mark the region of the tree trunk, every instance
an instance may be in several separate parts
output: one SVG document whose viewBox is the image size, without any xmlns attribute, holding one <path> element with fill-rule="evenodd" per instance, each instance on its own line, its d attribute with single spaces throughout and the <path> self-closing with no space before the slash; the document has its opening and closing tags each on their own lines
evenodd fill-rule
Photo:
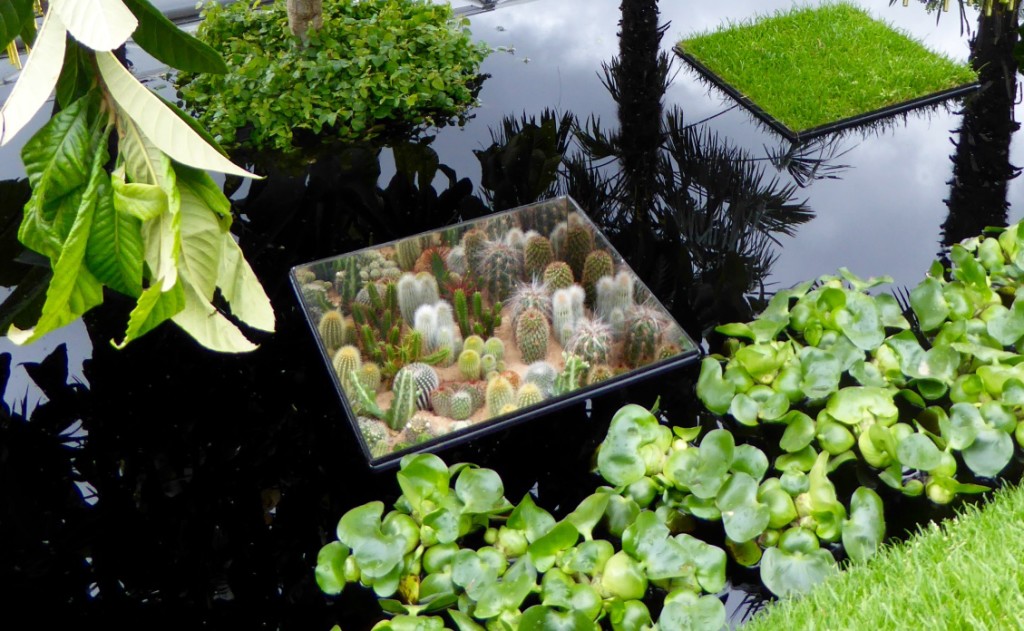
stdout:
<svg viewBox="0 0 1024 631">
<path fill-rule="evenodd" d="M 301 39 L 305 39 L 308 29 L 317 30 L 322 26 L 322 0 L 287 0 L 287 9 L 289 28 L 293 34 Z"/>
</svg>

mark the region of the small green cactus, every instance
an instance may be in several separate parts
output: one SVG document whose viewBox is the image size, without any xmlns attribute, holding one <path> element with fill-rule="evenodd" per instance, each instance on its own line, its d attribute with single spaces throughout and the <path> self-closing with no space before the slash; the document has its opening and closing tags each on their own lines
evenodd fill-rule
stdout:
<svg viewBox="0 0 1024 631">
<path fill-rule="evenodd" d="M 430 397 L 431 407 L 435 413 L 441 416 L 452 417 L 451 402 L 455 394 L 454 390 L 447 386 L 442 386 L 431 393 Z"/>
<path fill-rule="evenodd" d="M 403 433 L 404 439 L 414 444 L 421 443 L 436 437 L 437 433 L 430 418 L 422 414 L 415 414 L 407 423 Z"/>
<path fill-rule="evenodd" d="M 650 363 L 654 359 L 656 350 L 661 341 L 663 329 L 663 323 L 654 310 L 644 306 L 633 307 L 626 316 L 625 325 L 625 337 L 624 354 L 627 362 L 634 368 Z"/>
<path fill-rule="evenodd" d="M 489 337 L 484 344 L 484 354 L 489 354 L 494 356 L 497 361 L 502 361 L 505 353 L 505 349 L 503 341 L 497 337 Z"/>
<path fill-rule="evenodd" d="M 608 364 L 596 364 L 591 367 L 588 373 L 586 381 L 587 384 L 594 384 L 608 379 L 614 376 L 614 371 Z"/>
<path fill-rule="evenodd" d="M 295 270 L 294 275 L 296 283 L 300 286 L 310 283 L 317 280 L 317 277 L 315 272 L 309 268 L 300 268 Z"/>
<path fill-rule="evenodd" d="M 528 280 L 539 278 L 543 276 L 545 270 L 550 263 L 554 261 L 554 253 L 549 239 L 541 235 L 536 235 L 529 238 L 524 245 L 524 271 L 525 275 Z"/>
<path fill-rule="evenodd" d="M 658 361 L 674 357 L 682 353 L 682 348 L 677 344 L 669 342 L 661 345 L 658 349 L 655 356 L 655 360 Z"/>
<path fill-rule="evenodd" d="M 380 457 L 390 452 L 390 446 L 388 442 L 388 433 L 384 424 L 375 419 L 361 416 L 357 418 L 357 423 L 364 442 L 371 454 L 375 458 Z"/>
<path fill-rule="evenodd" d="M 478 263 L 488 240 L 486 233 L 482 230 L 478 228 L 472 228 L 463 235 L 462 242 L 469 272 L 475 275 L 478 274 Z"/>
<path fill-rule="evenodd" d="M 485 343 L 482 337 L 474 334 L 465 338 L 463 345 L 464 350 L 474 350 L 480 355 L 484 355 L 484 347 Z"/>
<path fill-rule="evenodd" d="M 481 378 L 481 356 L 477 351 L 470 349 L 464 349 L 460 354 L 458 358 L 458 366 L 461 374 L 468 380 L 476 380 Z"/>
<path fill-rule="evenodd" d="M 575 278 L 582 279 L 585 260 L 594 248 L 594 237 L 589 227 L 581 222 L 570 222 L 565 236 L 565 250 L 563 259 L 571 268 Z"/>
<path fill-rule="evenodd" d="M 450 417 L 455 420 L 464 420 L 469 418 L 476 409 L 473 403 L 473 398 L 468 390 L 461 390 L 452 394 L 450 405 Z"/>
<path fill-rule="evenodd" d="M 498 369 L 498 360 L 493 355 L 484 353 L 481 357 L 481 372 L 485 375 Z"/>
<path fill-rule="evenodd" d="M 463 276 L 469 272 L 465 247 L 461 245 L 451 248 L 446 257 L 445 261 L 448 268 L 451 273 Z"/>
<path fill-rule="evenodd" d="M 332 360 L 333 367 L 336 373 L 344 391 L 350 397 L 350 403 L 356 403 L 352 400 L 351 376 L 354 371 L 357 375 L 362 366 L 362 362 L 359 350 L 354 346 L 350 345 L 346 345 L 339 348 L 335 353 Z"/>
<path fill-rule="evenodd" d="M 603 277 L 612 275 L 614 272 L 614 263 L 609 253 L 603 250 L 597 249 L 588 254 L 584 262 L 581 280 L 581 283 L 586 293 L 586 303 L 591 306 L 595 306 L 596 296 L 596 283 Z"/>
<path fill-rule="evenodd" d="M 527 363 L 535 362 L 546 357 L 547 353 L 550 327 L 547 319 L 541 311 L 532 307 L 525 310 L 520 316 L 515 327 L 515 340 L 523 361 Z"/>
<path fill-rule="evenodd" d="M 488 297 L 492 303 L 504 301 L 511 293 L 522 276 L 522 264 L 521 257 L 516 250 L 500 242 L 490 242 L 482 252 L 478 264 L 478 275 L 482 286 L 486 289 Z"/>
<path fill-rule="evenodd" d="M 515 397 L 515 390 L 511 383 L 505 378 L 501 376 L 497 376 L 488 382 L 485 398 L 488 415 L 492 417 L 500 414 L 502 409 L 508 405 L 514 405 Z"/>
<path fill-rule="evenodd" d="M 554 387 L 554 394 L 557 396 L 573 391 L 579 388 L 583 385 L 589 369 L 588 363 L 579 356 L 567 352 L 563 354 L 563 368 L 556 379 Z"/>
<path fill-rule="evenodd" d="M 417 409 L 427 409 L 430 405 L 430 393 L 437 389 L 440 384 L 440 379 L 435 369 L 429 365 L 419 362 L 415 362 L 406 365 L 398 371 L 395 377 L 395 383 L 397 383 L 401 374 L 406 373 L 412 374 L 415 382 L 416 388 L 415 401 Z"/>
<path fill-rule="evenodd" d="M 539 387 L 533 383 L 527 382 L 522 385 L 517 392 L 516 405 L 519 408 L 524 408 L 539 403 L 545 398 L 543 393 Z"/>
<path fill-rule="evenodd" d="M 553 365 L 546 361 L 540 360 L 529 364 L 524 372 L 523 379 L 524 383 L 531 383 L 537 385 L 546 398 L 553 394 L 555 381 L 558 375 L 558 371 Z"/>
<path fill-rule="evenodd" d="M 391 406 L 386 415 L 385 421 L 392 430 L 401 431 L 417 410 L 417 396 L 419 391 L 416 380 L 416 376 L 413 371 L 403 369 L 396 374 L 393 385 L 394 398 Z"/>
<path fill-rule="evenodd" d="M 528 308 L 535 308 L 541 311 L 550 320 L 551 308 L 551 293 L 545 285 L 536 280 L 526 283 L 520 283 L 508 302 L 509 312 L 514 327 L 520 315 Z"/>
<path fill-rule="evenodd" d="M 350 256 L 341 260 L 341 268 L 336 272 L 334 282 L 335 290 L 339 297 L 341 306 L 347 309 L 364 284 L 359 275 L 356 257 Z"/>
<path fill-rule="evenodd" d="M 575 278 L 569 265 L 563 261 L 554 261 L 545 268 L 543 275 L 543 282 L 548 291 L 553 293 L 555 290 L 571 287 L 574 283 Z"/>
<path fill-rule="evenodd" d="M 422 245 L 418 237 L 415 237 L 396 242 L 394 258 L 400 268 L 404 271 L 412 271 L 416 262 L 422 252 Z"/>
<path fill-rule="evenodd" d="M 376 363 L 366 361 L 358 371 L 358 378 L 361 384 L 369 390 L 375 391 L 379 389 L 382 382 L 382 376 L 380 368 Z"/>
<path fill-rule="evenodd" d="M 339 311 L 332 309 L 323 314 L 318 324 L 318 330 L 322 340 L 329 353 L 332 354 L 338 349 L 342 347 L 345 343 L 347 325 L 343 316 Z"/>
</svg>

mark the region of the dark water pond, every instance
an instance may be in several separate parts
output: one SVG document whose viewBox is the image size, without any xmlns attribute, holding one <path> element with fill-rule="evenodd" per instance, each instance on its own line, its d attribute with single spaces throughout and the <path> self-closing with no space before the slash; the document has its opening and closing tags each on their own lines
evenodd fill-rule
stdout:
<svg viewBox="0 0 1024 631">
<path fill-rule="evenodd" d="M 619 128 L 619 107 L 602 82 L 602 65 L 619 53 L 620 2 L 611 0 L 534 0 L 473 16 L 472 33 L 498 49 L 486 62 L 481 104 L 465 128 L 443 128 L 431 146 L 456 176 L 435 178 L 436 192 L 396 174 L 390 154 L 357 149 L 334 152 L 306 171 L 291 174 L 273 166 L 268 180 L 235 190 L 237 236 L 275 305 L 279 330 L 249 356 L 230 357 L 207 354 L 169 325 L 118 352 L 110 347 L 132 305 L 111 295 L 104 307 L 32 348 L 16 348 L 0 337 L 0 539 L 0 601 L 25 609 L 44 624 L 61 619 L 118 626 L 168 622 L 203 627 L 317 629 L 367 629 L 378 616 L 371 597 L 355 588 L 328 602 L 311 579 L 315 556 L 345 510 L 372 499 L 394 500 L 393 473 L 372 474 L 363 463 L 285 275 L 293 265 L 486 213 L 482 176 L 500 207 L 534 196 L 517 176 L 473 155 L 489 148 L 504 116 L 539 115 L 546 108 L 600 119 L 604 129 Z M 686 124 L 707 119 L 705 134 L 749 153 L 703 177 L 725 188 L 690 188 L 689 217 L 709 217 L 700 210 L 759 203 L 755 191 L 777 177 L 776 190 L 788 185 L 802 222 L 772 242 L 748 244 L 758 256 L 730 256 L 712 248 L 680 250 L 678 235 L 646 241 L 632 233 L 621 214 L 606 210 L 604 219 L 615 244 L 696 339 L 714 323 L 750 315 L 746 292 L 771 291 L 845 266 L 861 276 L 890 274 L 898 285 L 914 285 L 944 245 L 992 224 L 1018 220 L 1024 192 L 1011 164 L 1021 151 L 1014 132 L 1019 108 L 1014 68 L 997 73 L 977 99 L 908 115 L 794 154 L 777 169 L 789 146 L 676 63 L 663 105 L 680 107 Z M 659 394 L 670 419 L 686 423 L 698 414 L 691 390 L 695 374 L 681 371 L 442 455 L 450 461 L 470 460 L 500 471 L 513 502 L 532 490 L 540 504 L 556 512 L 570 510 L 596 483 L 587 473 L 589 458 L 613 411 L 627 401 L 650 404 Z M 670 24 L 660 45 L 666 52 L 681 36 L 762 11 L 788 7 L 789 1 L 664 2 L 659 21 Z M 859 3 L 941 51 L 965 60 L 971 48 L 954 11 L 937 22 L 921 5 L 890 7 L 887 0 Z M 0 301 L 28 283 L 33 267 L 13 240 L 26 189 L 12 180 L 0 186 Z M 621 85 L 624 169 L 643 173 L 633 155 L 645 133 L 643 76 L 652 57 L 634 56 Z M 736 572 L 726 598 L 732 624 L 741 622 L 764 598 L 755 574 Z M 893 531 L 913 524 L 921 505 L 889 507 Z M 738 178 L 751 189 L 719 200 L 733 180 L 721 174 L 763 168 L 761 177 Z M 0 151 L 3 178 L 20 178 L 17 143 Z M 609 199 L 608 192 L 576 182 L 569 188 L 584 205 Z M 1009 57 L 979 45 L 991 68 L 1003 68 Z M 523 157 L 506 142 L 485 156 Z M 978 33 L 978 15 L 968 12 L 967 25 Z M 817 164 L 816 179 L 799 170 Z"/>
</svg>

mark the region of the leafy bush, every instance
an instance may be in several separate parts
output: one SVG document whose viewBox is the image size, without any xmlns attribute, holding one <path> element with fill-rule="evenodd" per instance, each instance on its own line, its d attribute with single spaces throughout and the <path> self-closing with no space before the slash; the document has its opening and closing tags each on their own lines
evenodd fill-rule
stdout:
<svg viewBox="0 0 1024 631">
<path fill-rule="evenodd" d="M 220 142 L 230 147 L 292 151 L 299 130 L 339 141 L 368 140 L 399 129 L 408 130 L 460 120 L 467 108 L 475 104 L 479 65 L 488 51 L 485 45 L 472 43 L 463 19 L 455 19 L 449 5 L 438 5 L 422 0 L 346 0 L 324 3 L 323 27 L 301 42 L 288 29 L 285 1 L 258 10 L 245 1 L 223 7 L 215 3 L 207 6 L 197 36 L 222 54 L 230 70 L 224 75 L 181 73 L 176 81 L 182 98 L 201 123 Z"/>
</svg>

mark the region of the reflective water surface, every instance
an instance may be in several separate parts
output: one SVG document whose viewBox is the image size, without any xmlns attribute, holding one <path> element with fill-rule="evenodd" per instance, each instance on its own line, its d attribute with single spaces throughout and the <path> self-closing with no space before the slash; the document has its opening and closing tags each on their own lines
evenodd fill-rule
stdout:
<svg viewBox="0 0 1024 631">
<path fill-rule="evenodd" d="M 208 354 L 169 325 L 118 352 L 107 341 L 119 336 L 132 304 L 111 294 L 102 308 L 32 348 L 16 348 L 0 337 L 0 525 L 2 598 L 45 622 L 65 618 L 110 625 L 172 621 L 194 627 L 326 629 L 337 622 L 345 629 L 369 628 L 379 615 L 371 597 L 355 588 L 330 601 L 320 594 L 311 576 L 316 554 L 345 510 L 372 499 L 393 500 L 398 492 L 391 473 L 372 474 L 364 464 L 287 279 L 289 267 L 568 191 L 576 198 L 694 339 L 706 338 L 715 324 L 750 317 L 761 294 L 846 266 L 860 276 L 890 274 L 897 286 L 915 284 L 944 246 L 990 225 L 1019 220 L 1023 194 L 1016 170 L 1018 91 L 1011 51 L 1017 28 L 968 12 L 965 34 L 955 10 L 937 20 L 917 2 L 906 8 L 875 0 L 859 4 L 959 60 L 973 56 L 984 67 L 978 96 L 793 149 L 665 53 L 685 34 L 790 5 L 785 1 L 661 2 L 654 20 L 647 2 L 603 0 L 536 0 L 474 15 L 471 31 L 497 49 L 485 63 L 481 104 L 465 128 L 444 128 L 429 144 L 444 167 L 431 183 L 417 180 L 411 168 L 397 169 L 391 151 L 364 146 L 329 150 L 310 167 L 297 170 L 269 159 L 256 162 L 268 179 L 241 187 L 227 181 L 235 202 L 235 232 L 274 304 L 279 328 L 251 355 L 231 357 Z M 660 395 L 668 419 L 688 424 L 699 412 L 689 390 L 695 375 L 685 372 L 630 388 L 443 455 L 450 462 L 470 460 L 499 470 L 513 503 L 529 491 L 549 510 L 566 512 L 597 483 L 588 472 L 590 456 L 613 410 L 628 400 L 649 405 Z M 14 239 L 27 191 L 16 155 L 26 136 L 0 151 L 0 322 L 38 291 L 46 272 Z M 755 572 L 734 571 L 725 599 L 735 625 L 764 600 Z M 920 516 L 921 506 L 891 504 L 890 531 L 896 534 Z M 432 159 L 428 151 L 406 151 L 404 165 Z M 574 120 L 586 135 L 569 134 Z M 668 25 L 659 42 L 657 24 Z"/>
</svg>

